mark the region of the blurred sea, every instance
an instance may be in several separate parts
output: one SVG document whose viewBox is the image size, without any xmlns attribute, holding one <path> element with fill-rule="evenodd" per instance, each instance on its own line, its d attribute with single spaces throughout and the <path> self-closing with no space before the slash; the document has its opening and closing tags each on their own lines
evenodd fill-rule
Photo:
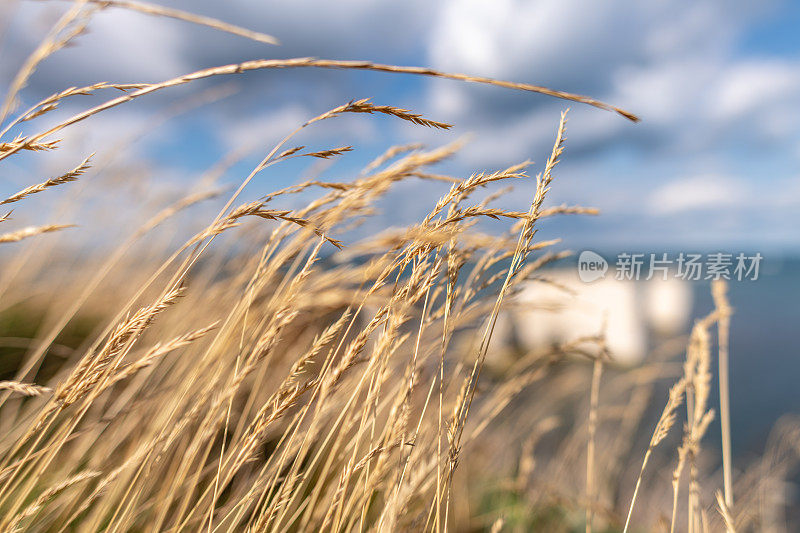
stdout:
<svg viewBox="0 0 800 533">
<path fill-rule="evenodd" d="M 800 414 L 800 305 L 800 257 L 785 257 L 765 256 L 758 280 L 729 281 L 729 296 L 734 312 L 731 322 L 730 357 L 731 413 L 732 436 L 735 455 L 749 455 L 761 452 L 771 428 L 781 416 L 792 413 Z M 713 308 L 709 282 L 693 282 L 693 319 L 703 316 Z M 709 440 L 717 440 L 718 424 L 712 424 Z M 718 413 L 718 396 L 712 395 Z M 715 372 L 714 388 L 718 391 Z"/>
</svg>

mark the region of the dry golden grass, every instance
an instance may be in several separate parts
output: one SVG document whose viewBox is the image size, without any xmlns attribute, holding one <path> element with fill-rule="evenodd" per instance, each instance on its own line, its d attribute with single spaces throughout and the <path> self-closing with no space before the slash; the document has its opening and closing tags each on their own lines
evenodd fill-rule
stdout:
<svg viewBox="0 0 800 533">
<path fill-rule="evenodd" d="M 240 196 L 260 171 L 294 157 L 345 157 L 351 146 L 305 152 L 285 147 L 300 130 L 347 113 L 384 114 L 425 127 L 451 127 L 405 109 L 356 99 L 307 120 L 265 155 L 207 224 L 180 228 L 193 233 L 180 245 L 158 237 L 187 210 L 223 194 L 213 183 L 241 154 L 236 153 L 198 180 L 199 187 L 139 218 L 141 223 L 102 257 L 76 260 L 63 270 L 50 259 L 65 250 L 42 234 L 68 227 L 61 223 L 11 230 L 1 236 L 0 303 L 4 314 L 21 302 L 44 313 L 9 380 L 0 381 L 0 531 L 387 531 L 628 529 L 632 525 L 679 530 L 684 514 L 688 531 L 769 529 L 783 503 L 762 497 L 793 466 L 798 425 L 783 424 L 762 464 L 734 479 L 731 463 L 726 341 L 731 310 L 722 285 L 713 287 L 717 310 L 694 326 L 681 370 L 669 361 L 675 346 L 665 348 L 640 369 L 620 370 L 606 349 L 604 333 L 519 357 L 509 369 L 494 369 L 487 361 L 498 314 L 523 282 L 566 253 L 548 251 L 557 241 L 538 239 L 539 220 L 560 214 L 597 214 L 596 210 L 579 206 L 544 207 L 565 139 L 566 111 L 557 125 L 553 148 L 535 179 L 535 192 L 527 212 L 493 207 L 506 190 L 472 201 L 478 190 L 493 183 L 528 180 L 528 162 L 462 179 L 433 173 L 429 167 L 455 154 L 460 143 L 429 150 L 417 144 L 390 148 L 350 181 L 332 182 L 311 179 L 241 204 Z M 590 98 L 531 85 L 411 67 L 300 58 L 253 61 L 207 69 L 155 84 L 98 84 L 61 91 L 10 119 L 0 135 L 0 161 L 19 152 L 60 149 L 54 134 L 91 116 L 156 91 L 204 78 L 259 69 L 304 67 L 362 69 L 449 78 L 535 92 L 614 111 L 635 121 L 633 114 Z M 267 43 L 275 38 L 207 18 L 139 2 L 90 0 L 74 3 L 24 65 L 7 92 L 0 123 L 14 110 L 17 96 L 39 64 L 81 34 L 97 9 L 117 7 L 188 21 Z M 452 183 L 418 223 L 346 243 L 347 229 L 362 222 L 395 184 L 413 178 Z M 724 465 L 723 492 L 701 454 L 701 440 L 714 416 L 709 404 L 712 364 L 710 326 L 719 325 Z M 13 136 L 19 124 L 40 119 L 68 98 L 109 89 L 126 92 L 37 134 Z M 18 202 L 81 177 L 96 179 L 87 157 L 71 171 L 21 190 L 0 203 Z M 647 432 L 649 400 L 663 381 L 679 374 L 651 436 Z M 92 325 L 68 347 L 57 343 L 83 317 L 94 317 Z M 658 454 L 673 427 L 685 418 L 682 442 L 674 442 L 674 456 Z M 302 208 L 275 207 L 291 194 L 317 194 Z M 485 218 L 507 223 L 501 235 L 483 233 L 477 223 Z M 684 467 L 689 467 L 685 506 L 679 500 Z M 644 453 L 641 468 L 630 467 Z"/>
</svg>

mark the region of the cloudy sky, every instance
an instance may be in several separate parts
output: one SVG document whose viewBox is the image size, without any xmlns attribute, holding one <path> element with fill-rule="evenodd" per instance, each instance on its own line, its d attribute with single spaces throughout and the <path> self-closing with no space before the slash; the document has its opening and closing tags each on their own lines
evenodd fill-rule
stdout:
<svg viewBox="0 0 800 533">
<path fill-rule="evenodd" d="M 572 104 L 566 149 L 550 202 L 599 206 L 602 217 L 553 221 L 550 228 L 574 247 L 672 249 L 679 248 L 800 252 L 800 34 L 800 3 L 788 1 L 592 0 L 465 0 L 377 2 L 363 0 L 278 2 L 250 0 L 172 0 L 160 4 L 214 17 L 278 37 L 281 46 L 264 45 L 181 22 L 110 8 L 98 14 L 76 45 L 45 61 L 22 96 L 26 104 L 68 86 L 100 81 L 155 82 L 202 68 L 251 59 L 308 56 L 416 65 L 537 84 L 596 97 L 639 114 L 643 122 L 634 125 L 611 113 Z M 376 73 L 306 70 L 249 73 L 167 91 L 90 120 L 74 134 L 106 141 L 141 128 L 154 130 L 137 147 L 162 168 L 164 181 L 186 182 L 236 146 L 269 147 L 304 120 L 354 98 L 372 97 L 376 103 L 406 107 L 457 126 L 450 132 L 432 132 L 387 118 L 361 117 L 340 119 L 305 135 L 299 142 L 321 148 L 351 143 L 357 149 L 324 172 L 339 180 L 393 144 L 419 141 L 434 147 L 470 133 L 469 145 L 443 169 L 464 177 L 474 171 L 498 169 L 528 158 L 540 163 L 546 158 L 564 102 L 538 95 L 448 81 Z M 69 3 L 56 1 L 0 1 L 0 79 L 4 85 Z M 412 216 L 427 211 L 439 191 L 409 182 L 386 207 L 386 217 Z M 216 88 L 223 97 L 202 108 L 153 127 L 151 117 Z M 260 194 L 291 182 L 299 176 L 274 171 L 253 185 Z M 507 207 L 523 208 L 533 187 L 520 185 Z M 75 104 L 84 107 L 114 96 L 107 94 Z"/>
</svg>

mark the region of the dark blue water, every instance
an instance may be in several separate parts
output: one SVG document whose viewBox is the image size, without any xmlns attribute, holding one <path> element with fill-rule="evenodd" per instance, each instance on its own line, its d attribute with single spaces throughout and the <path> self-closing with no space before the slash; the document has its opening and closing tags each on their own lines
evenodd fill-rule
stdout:
<svg viewBox="0 0 800 533">
<path fill-rule="evenodd" d="M 765 258 L 759 277 L 756 281 L 729 281 L 729 297 L 735 310 L 731 322 L 730 356 L 731 416 L 733 446 L 735 455 L 748 455 L 761 452 L 770 430 L 782 415 L 790 413 L 800 414 L 800 311 L 800 258 Z M 694 286 L 694 317 L 704 316 L 713 308 L 709 282 L 696 282 Z M 718 424 L 713 423 L 708 440 L 716 440 Z M 718 395 L 712 395 L 718 412 Z M 718 390 L 715 375 L 714 390 Z"/>
</svg>

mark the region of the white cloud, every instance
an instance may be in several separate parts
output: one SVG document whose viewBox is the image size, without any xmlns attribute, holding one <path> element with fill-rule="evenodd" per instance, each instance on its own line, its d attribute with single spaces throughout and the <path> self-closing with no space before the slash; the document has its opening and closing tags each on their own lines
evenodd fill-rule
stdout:
<svg viewBox="0 0 800 533">
<path fill-rule="evenodd" d="M 720 175 L 702 175 L 676 180 L 659 187 L 651 194 L 647 206 L 651 212 L 657 215 L 669 215 L 692 211 L 713 211 L 743 207 L 749 197 L 747 189 L 738 181 L 729 177 Z"/>
<path fill-rule="evenodd" d="M 787 61 L 766 60 L 742 62 L 734 65 L 725 71 L 718 81 L 718 89 L 717 98 L 712 112 L 722 120 L 740 116 L 746 113 L 768 106 L 785 103 L 786 100 L 796 95 L 800 85 L 800 71 L 797 64 Z"/>
<path fill-rule="evenodd" d="M 590 94 L 633 111 L 643 117 L 643 122 L 617 138 L 625 142 L 656 139 L 653 151 L 707 149 L 696 144 L 699 137 L 705 144 L 743 133 L 761 139 L 776 133 L 763 126 L 746 131 L 742 124 L 786 105 L 788 100 L 800 103 L 800 76 L 795 62 L 783 59 L 768 61 L 740 59 L 735 52 L 736 39 L 762 8 L 759 3 L 744 0 L 729 4 L 698 3 L 689 1 L 665 2 L 550 0 L 535 2 L 505 0 L 488 4 L 475 0 L 449 0 L 441 10 L 429 43 L 429 57 L 434 66 L 445 69 L 485 74 Z M 523 100 L 468 85 L 431 84 L 431 101 L 446 111 L 448 120 L 482 129 L 495 125 L 501 127 L 525 117 L 537 116 L 529 110 L 552 103 L 536 96 Z M 606 129 L 584 139 L 593 144 L 601 134 L 619 133 L 621 127 L 611 121 L 600 121 Z M 781 133 L 790 134 L 792 125 L 771 114 L 769 123 L 782 122 Z M 539 135 L 531 128 L 526 144 L 536 144 Z M 526 145 L 524 138 L 516 143 Z"/>
<path fill-rule="evenodd" d="M 641 29 L 635 25 L 627 26 L 620 16 L 624 7 L 628 15 L 639 19 L 644 3 L 596 2 L 581 0 L 549 0 L 534 2 L 503 0 L 489 3 L 478 0 L 451 0 L 444 3 L 437 19 L 437 26 L 431 34 L 429 56 L 434 66 L 454 70 L 462 70 L 498 77 L 533 77 L 542 81 L 586 77 L 581 68 L 587 68 L 593 72 L 605 61 L 623 62 L 641 55 L 634 47 L 624 46 L 641 37 Z"/>
</svg>

